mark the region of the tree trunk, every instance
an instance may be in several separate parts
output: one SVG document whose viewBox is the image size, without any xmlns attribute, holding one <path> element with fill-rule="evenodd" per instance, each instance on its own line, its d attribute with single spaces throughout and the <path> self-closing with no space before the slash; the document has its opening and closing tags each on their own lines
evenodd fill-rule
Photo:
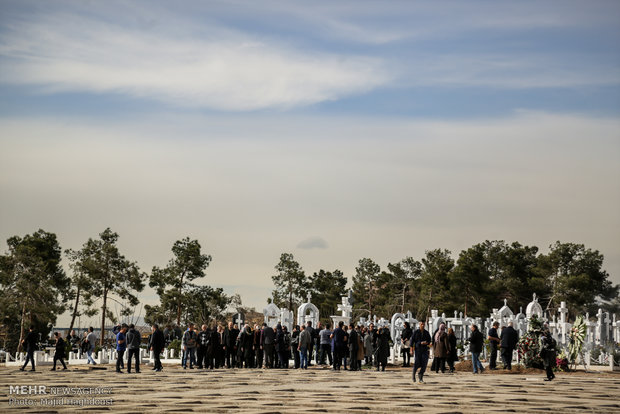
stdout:
<svg viewBox="0 0 620 414">
<path fill-rule="evenodd" d="M 468 298 L 469 290 L 467 287 L 465 294 L 464 312 L 465 317 L 467 316 L 467 312 Z"/>
<path fill-rule="evenodd" d="M 428 305 L 426 315 L 426 317 L 427 319 L 430 314 L 431 303 L 433 292 L 433 291 L 434 290 L 430 289 L 429 294 Z"/>
<path fill-rule="evenodd" d="M 372 318 L 373 313 L 372 302 L 372 281 L 369 281 L 368 299 L 369 309 L 370 314 L 369 316 L 371 320 Z"/>
<path fill-rule="evenodd" d="M 107 305 L 107 297 L 108 291 L 104 290 L 103 298 L 102 313 L 101 327 L 100 338 L 100 346 L 103 347 L 104 338 L 105 332 L 105 324 Z"/>
<path fill-rule="evenodd" d="M 181 311 L 182 289 L 184 276 L 185 271 L 181 274 L 181 278 L 179 286 L 179 291 L 177 305 L 177 326 L 179 326 L 180 328 L 181 312 Z"/>
<path fill-rule="evenodd" d="M 20 336 L 18 344 L 17 352 L 20 352 L 22 347 L 22 342 L 24 338 L 24 321 L 25 317 L 26 305 L 25 300 L 23 303 L 21 316 L 20 327 Z"/>
<path fill-rule="evenodd" d="M 80 286 L 78 286 L 77 289 L 76 295 L 76 299 L 73 312 L 72 317 L 69 328 L 69 335 L 71 331 L 72 331 L 76 317 L 78 312 L 77 311 L 79 303 L 80 295 Z"/>
</svg>

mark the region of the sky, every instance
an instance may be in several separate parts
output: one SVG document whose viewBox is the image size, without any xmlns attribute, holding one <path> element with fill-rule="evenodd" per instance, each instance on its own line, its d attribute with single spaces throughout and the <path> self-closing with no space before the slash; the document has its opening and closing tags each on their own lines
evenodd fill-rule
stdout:
<svg viewBox="0 0 620 414">
<path fill-rule="evenodd" d="M 369 256 L 383 268 L 408 256 L 420 259 L 428 249 L 447 248 L 457 257 L 460 251 L 485 240 L 500 240 L 538 246 L 544 254 L 555 241 L 582 243 L 606 256 L 604 266 L 614 284 L 620 282 L 620 4 L 616 1 L 423 2 L 413 1 L 260 1 L 65 1 L 1 0 L 0 13 L 0 250 L 6 251 L 5 239 L 42 229 L 56 233 L 63 249 L 76 249 L 108 227 L 119 233 L 119 250 L 146 271 L 169 262 L 173 242 L 186 237 L 198 240 L 213 260 L 200 283 L 221 287 L 229 294 L 240 293 L 244 305 L 263 309 L 273 287 L 271 276 L 282 252 L 291 252 L 307 273 L 340 268 L 350 280 L 359 259 Z M 140 296 L 144 303 L 157 304 L 155 292 L 147 288 Z M 69 323 L 66 314 L 57 323 Z"/>
</svg>

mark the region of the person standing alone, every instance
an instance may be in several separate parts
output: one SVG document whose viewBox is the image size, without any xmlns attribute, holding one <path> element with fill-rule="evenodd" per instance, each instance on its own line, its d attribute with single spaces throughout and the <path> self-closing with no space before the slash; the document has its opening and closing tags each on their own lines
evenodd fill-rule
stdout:
<svg viewBox="0 0 620 414">
<path fill-rule="evenodd" d="M 431 337 L 428 331 L 425 330 L 425 322 L 419 322 L 419 329 L 414 332 L 412 338 L 412 344 L 414 348 L 413 382 L 416 383 L 416 373 L 419 368 L 420 370 L 419 376 L 418 378 L 420 383 L 424 383 L 423 378 L 428 363 L 429 355 L 429 346 L 431 342 Z"/>
<path fill-rule="evenodd" d="M 27 355 L 24 365 L 19 370 L 24 371 L 29 361 L 30 361 L 32 367 L 31 371 L 35 371 L 35 367 L 34 354 L 36 347 L 37 340 L 36 335 L 34 332 L 34 325 L 29 326 L 29 331 L 26 337 L 22 341 L 22 345 L 25 347 Z"/>
<path fill-rule="evenodd" d="M 54 332 L 54 337 L 56 338 L 55 351 L 53 362 L 53 367 L 51 370 L 55 372 L 57 361 L 60 361 L 63 367 L 63 370 L 67 370 L 67 367 L 64 361 L 65 353 L 65 342 L 59 333 L 60 332 Z"/>
</svg>

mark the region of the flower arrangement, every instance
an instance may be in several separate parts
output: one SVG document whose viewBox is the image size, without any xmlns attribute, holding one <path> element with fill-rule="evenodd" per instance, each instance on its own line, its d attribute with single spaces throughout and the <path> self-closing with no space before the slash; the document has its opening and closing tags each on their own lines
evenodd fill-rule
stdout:
<svg viewBox="0 0 620 414">
<path fill-rule="evenodd" d="M 564 350 L 563 349 L 556 357 L 556 370 L 561 371 L 569 371 L 569 362 L 566 354 Z"/>
<path fill-rule="evenodd" d="M 520 338 L 517 347 L 520 358 L 525 366 L 529 368 L 543 368 L 543 362 L 540 356 L 540 349 L 539 340 L 542 333 L 542 322 L 538 319 L 536 315 L 533 315 L 530 320 L 527 333 Z"/>
<path fill-rule="evenodd" d="M 569 342 L 568 347 L 569 351 L 568 358 L 571 364 L 575 367 L 578 355 L 580 355 L 582 351 L 586 334 L 586 324 L 584 319 L 582 316 L 578 316 L 575 321 L 573 325 L 569 334 Z"/>
</svg>

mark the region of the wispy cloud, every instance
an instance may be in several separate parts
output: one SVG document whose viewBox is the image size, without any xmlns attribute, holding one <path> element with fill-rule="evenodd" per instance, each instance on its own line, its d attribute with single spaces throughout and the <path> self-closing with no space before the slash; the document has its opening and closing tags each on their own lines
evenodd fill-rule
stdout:
<svg viewBox="0 0 620 414">
<path fill-rule="evenodd" d="M 192 30 L 163 32 L 158 28 L 132 28 L 89 17 L 65 13 L 39 16 L 35 19 L 10 26 L 0 40 L 2 83 L 36 85 L 40 92 L 76 91 L 81 92 L 109 92 L 154 99 L 179 106 L 232 110 L 252 110 L 266 108 L 287 108 L 338 99 L 344 96 L 363 93 L 387 82 L 390 77 L 380 59 L 356 55 L 297 49 L 268 38 L 257 38 L 245 33 L 211 26 L 197 35 Z"/>
</svg>

